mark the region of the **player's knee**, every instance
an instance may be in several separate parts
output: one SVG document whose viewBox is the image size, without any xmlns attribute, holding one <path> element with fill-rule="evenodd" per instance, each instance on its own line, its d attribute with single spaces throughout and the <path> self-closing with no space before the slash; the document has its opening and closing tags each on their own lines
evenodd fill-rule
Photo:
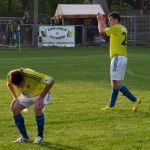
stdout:
<svg viewBox="0 0 150 150">
<path fill-rule="evenodd" d="M 116 89 L 118 89 L 120 85 L 120 81 L 112 81 L 112 87 Z"/>
<path fill-rule="evenodd" d="M 117 89 L 119 87 L 115 85 L 111 86 L 115 89 Z"/>
<path fill-rule="evenodd" d="M 14 106 L 12 106 L 11 109 L 12 113 L 15 115 L 19 114 L 19 113 L 18 109 Z"/>
<path fill-rule="evenodd" d="M 120 88 L 119 87 L 119 84 L 113 84 L 112 87 L 116 89 Z"/>
<path fill-rule="evenodd" d="M 13 112 L 15 109 L 15 107 L 16 101 L 12 101 L 11 105 L 10 106 L 11 111 Z"/>
<path fill-rule="evenodd" d="M 36 115 L 37 116 L 42 114 L 42 108 L 36 107 L 34 107 L 34 111 Z"/>
<path fill-rule="evenodd" d="M 18 106 L 18 102 L 17 101 L 13 101 L 11 105 L 11 110 L 13 114 L 13 115 L 17 115 L 21 112 L 21 108 Z"/>
</svg>

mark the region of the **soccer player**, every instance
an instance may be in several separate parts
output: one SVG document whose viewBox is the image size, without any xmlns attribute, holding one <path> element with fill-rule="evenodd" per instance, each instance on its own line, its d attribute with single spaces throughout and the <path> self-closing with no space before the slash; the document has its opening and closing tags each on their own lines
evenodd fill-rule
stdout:
<svg viewBox="0 0 150 150">
<path fill-rule="evenodd" d="M 29 137 L 27 133 L 24 121 L 24 119 L 21 113 L 22 111 L 23 110 L 33 105 L 34 105 L 35 118 L 37 126 L 38 133 L 34 143 L 37 144 L 43 141 L 43 140 L 44 120 L 45 122 L 44 115 L 45 105 L 47 104 L 50 99 L 50 92 L 49 92 L 52 87 L 54 83 L 54 79 L 51 77 L 42 73 L 37 72 L 31 69 L 25 68 L 19 68 L 21 69 L 16 69 L 9 72 L 8 75 L 7 80 L 7 84 L 13 97 L 13 100 L 11 104 L 11 109 L 15 123 L 21 134 L 21 135 L 22 136 L 15 141 L 12 142 L 18 143 L 27 142 L 29 141 Z M 21 95 L 19 97 L 16 90 L 20 91 Z"/>
<path fill-rule="evenodd" d="M 133 112 L 137 110 L 141 101 L 142 100 L 137 99 L 126 86 L 121 83 L 122 80 L 124 80 L 124 78 L 127 62 L 127 30 L 125 26 L 120 23 L 121 19 L 120 14 L 116 12 L 113 12 L 108 15 L 109 23 L 110 27 L 106 27 L 106 24 L 105 17 L 99 13 L 97 15 L 98 25 L 98 29 L 100 34 L 105 34 L 110 37 L 110 57 L 111 61 L 110 70 L 110 74 L 112 87 L 112 91 L 111 93 L 109 106 L 102 108 L 103 111 L 112 109 L 115 105 L 117 97 L 120 91 L 124 96 L 126 96 L 132 103 L 133 101 L 133 108 L 132 110 Z"/>
</svg>

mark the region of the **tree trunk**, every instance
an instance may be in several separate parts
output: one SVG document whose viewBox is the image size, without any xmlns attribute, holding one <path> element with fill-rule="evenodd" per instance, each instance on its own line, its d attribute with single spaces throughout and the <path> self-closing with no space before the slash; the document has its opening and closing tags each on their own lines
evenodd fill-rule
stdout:
<svg viewBox="0 0 150 150">
<path fill-rule="evenodd" d="M 150 1 L 148 0 L 145 2 L 144 3 L 144 9 L 146 10 L 150 10 Z"/>
<path fill-rule="evenodd" d="M 25 24 L 29 23 L 29 4 L 28 0 L 23 0 L 23 21 Z"/>
<path fill-rule="evenodd" d="M 12 9 L 12 6 L 11 8 L 12 4 L 12 0 L 8 0 L 8 13 L 10 13 Z"/>
<path fill-rule="evenodd" d="M 38 38 L 37 40 L 38 36 L 38 0 L 34 0 L 34 22 L 32 34 L 32 45 L 33 47 L 37 47 L 38 45 L 37 46 L 38 42 L 37 44 Z"/>
<path fill-rule="evenodd" d="M 108 8 L 110 11 L 111 9 L 112 0 L 107 0 Z"/>
</svg>

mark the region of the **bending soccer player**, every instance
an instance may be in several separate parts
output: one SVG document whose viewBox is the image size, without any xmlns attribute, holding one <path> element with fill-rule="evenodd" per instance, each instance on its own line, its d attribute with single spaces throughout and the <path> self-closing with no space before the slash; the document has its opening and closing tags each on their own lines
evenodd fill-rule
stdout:
<svg viewBox="0 0 150 150">
<path fill-rule="evenodd" d="M 137 110 L 141 101 L 142 100 L 137 99 L 126 86 L 121 83 L 122 80 L 124 80 L 124 78 L 127 62 L 127 30 L 125 26 L 120 23 L 121 19 L 120 15 L 116 12 L 113 12 L 108 15 L 109 23 L 110 27 L 106 27 L 106 24 L 104 16 L 98 13 L 97 15 L 98 25 L 98 29 L 100 34 L 105 34 L 110 37 L 110 60 L 111 58 L 110 72 L 112 88 L 112 92 L 110 98 L 110 105 L 102 109 L 103 110 L 109 110 L 115 106 L 116 100 L 119 92 L 123 93 L 127 98 L 133 102 L 133 112 Z"/>
<path fill-rule="evenodd" d="M 33 70 L 26 68 L 19 68 L 21 69 L 16 69 L 9 72 L 8 75 L 7 80 L 7 84 L 13 96 L 13 100 L 11 104 L 11 110 L 13 113 L 14 121 L 22 136 L 14 142 L 16 143 L 27 142 L 29 141 L 29 137 L 27 133 L 24 121 L 24 119 L 21 113 L 22 111 L 23 110 L 33 105 L 34 105 L 34 110 L 38 133 L 34 143 L 37 144 L 43 141 L 44 120 L 44 115 L 45 105 L 49 103 L 48 102 L 50 99 L 50 92 L 49 92 L 52 87 L 54 83 L 54 79 L 51 77 L 42 73 L 37 72 Z M 17 95 L 16 89 L 17 89 L 21 92 L 20 96 Z"/>
</svg>

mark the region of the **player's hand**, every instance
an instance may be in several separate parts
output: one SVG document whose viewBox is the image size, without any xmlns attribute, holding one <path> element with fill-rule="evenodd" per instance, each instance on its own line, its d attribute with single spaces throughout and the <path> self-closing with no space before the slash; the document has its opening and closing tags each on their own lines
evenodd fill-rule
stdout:
<svg viewBox="0 0 150 150">
<path fill-rule="evenodd" d="M 98 13 L 97 16 L 97 20 L 103 21 L 104 20 L 104 16 L 102 14 Z"/>
<path fill-rule="evenodd" d="M 97 16 L 97 21 L 101 23 L 101 24 L 105 24 L 105 18 L 102 14 L 98 13 Z"/>
</svg>

